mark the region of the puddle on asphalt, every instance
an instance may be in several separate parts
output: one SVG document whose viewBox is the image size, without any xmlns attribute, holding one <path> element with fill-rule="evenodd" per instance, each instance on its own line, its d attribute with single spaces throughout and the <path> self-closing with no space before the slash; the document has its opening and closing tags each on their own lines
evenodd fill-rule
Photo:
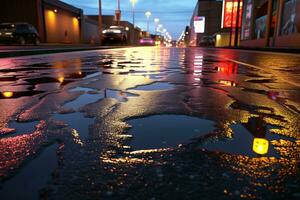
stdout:
<svg viewBox="0 0 300 200">
<path fill-rule="evenodd" d="M 26 199 L 35 200 L 39 200 L 39 190 L 47 186 L 47 182 L 51 180 L 51 173 L 58 167 L 57 162 L 56 151 L 58 147 L 58 144 L 53 144 L 45 149 L 38 157 L 34 159 L 22 168 L 20 170 L 15 176 L 5 182 L 0 190 L 1 199 L 14 200 Z"/>
<path fill-rule="evenodd" d="M 266 126 L 262 128 L 262 127 L 257 124 L 250 122 L 251 123 L 245 124 L 237 124 L 232 126 L 233 134 L 234 132 L 233 138 L 223 139 L 205 142 L 201 146 L 201 147 L 210 151 L 226 152 L 227 153 L 252 157 L 258 156 L 258 154 L 254 152 L 253 144 L 255 138 L 264 139 L 268 140 L 269 144 L 264 147 L 268 149 L 264 156 L 271 157 L 279 157 L 279 155 L 274 149 L 271 143 L 272 140 L 277 140 L 281 139 L 288 140 L 293 140 L 289 138 L 275 134 L 270 133 L 270 129 L 275 129 L 271 126 Z"/>
<path fill-rule="evenodd" d="M 112 98 L 117 100 L 121 102 L 123 102 L 127 101 L 127 98 L 130 97 L 136 96 L 136 95 L 129 93 L 118 90 L 105 89 L 104 92 L 104 98 Z"/>
<path fill-rule="evenodd" d="M 77 88 L 69 89 L 70 92 L 77 92 L 82 91 L 87 92 L 96 91 L 94 89 L 83 87 L 75 87 Z"/>
<path fill-rule="evenodd" d="M 124 92 L 119 90 L 105 89 L 102 91 L 98 93 L 94 90 L 89 88 L 78 87 L 76 88 L 71 89 L 68 91 L 73 92 L 84 91 L 85 93 L 83 94 L 75 100 L 67 103 L 64 106 L 64 107 L 69 108 L 76 110 L 88 104 L 94 103 L 102 99 L 107 98 L 112 98 L 117 100 L 121 102 L 124 102 L 128 100 L 127 98 L 130 97 L 136 96 L 135 94 Z M 87 92 L 91 92 L 91 93 L 89 93 Z M 94 93 L 92 93 L 92 92 L 96 92 Z"/>
<path fill-rule="evenodd" d="M 160 90 L 169 90 L 174 89 L 174 85 L 169 83 L 163 82 L 155 82 L 155 83 L 147 85 L 141 85 L 134 88 L 129 88 L 132 90 L 141 90 L 145 91 Z"/>
<path fill-rule="evenodd" d="M 44 92 L 40 91 L 13 91 L 15 92 L 11 91 L 2 91 L 0 94 L 0 99 L 14 99 L 22 97 L 34 96 L 40 94 Z"/>
<path fill-rule="evenodd" d="M 9 128 L 14 128 L 15 130 L 15 132 L 11 133 L 13 134 L 6 135 L 10 137 L 19 135 L 33 133 L 35 131 L 36 127 L 39 123 L 39 121 L 27 122 L 21 122 L 13 121 L 9 123 Z"/>
<path fill-rule="evenodd" d="M 102 72 L 95 72 L 97 73 L 93 73 L 89 75 L 88 75 L 82 79 L 85 80 L 91 78 L 97 77 L 102 75 Z"/>
<path fill-rule="evenodd" d="M 180 144 L 188 143 L 192 139 L 199 136 L 204 135 L 214 130 L 215 123 L 213 121 L 182 115 L 156 115 L 150 117 L 128 120 L 128 122 L 132 127 L 129 132 L 134 137 L 132 141 L 130 146 L 135 150 L 157 149 L 162 148 L 167 148 L 176 147 Z"/>
<path fill-rule="evenodd" d="M 101 99 L 103 99 L 103 95 L 101 93 L 97 94 L 98 93 L 94 94 L 85 93 L 83 94 L 75 100 L 67 103 L 63 106 L 67 108 L 71 108 L 75 110 L 76 110 L 85 105 L 97 102 L 98 101 Z"/>
<path fill-rule="evenodd" d="M 94 122 L 94 118 L 86 118 L 83 113 L 75 112 L 77 113 L 63 114 L 54 114 L 53 117 L 54 119 L 65 122 L 70 128 L 74 129 L 79 133 L 79 137 L 82 139 L 87 139 L 89 135 L 89 126 L 93 124 Z"/>
</svg>

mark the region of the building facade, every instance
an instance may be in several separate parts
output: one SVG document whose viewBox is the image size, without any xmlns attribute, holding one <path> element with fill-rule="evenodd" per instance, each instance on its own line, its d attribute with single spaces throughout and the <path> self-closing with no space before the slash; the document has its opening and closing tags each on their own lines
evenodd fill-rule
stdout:
<svg viewBox="0 0 300 200">
<path fill-rule="evenodd" d="M 57 0 L 12 0 L 1 0 L 0 13 L 0 23 L 11 22 L 11 23 L 22 22 L 29 23 L 36 27 L 39 33 L 41 42 L 52 43 L 89 43 L 92 41 L 97 42 L 98 38 L 98 26 L 97 21 L 93 21 L 85 18 L 81 9 L 75 7 Z"/>
<path fill-rule="evenodd" d="M 296 48 L 300 48 L 300 0 L 244 0 L 242 25 L 240 46 L 245 47 L 275 47 Z"/>
<path fill-rule="evenodd" d="M 198 0 L 197 4 L 190 22 L 190 45 L 193 46 L 199 46 L 200 40 L 201 42 L 202 37 L 207 36 L 212 36 L 217 33 L 221 30 L 222 8 L 222 1 L 218 0 Z"/>
</svg>

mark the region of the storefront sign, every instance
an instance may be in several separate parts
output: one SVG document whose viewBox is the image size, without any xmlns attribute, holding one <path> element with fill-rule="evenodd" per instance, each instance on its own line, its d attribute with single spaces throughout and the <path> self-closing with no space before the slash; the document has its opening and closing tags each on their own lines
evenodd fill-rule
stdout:
<svg viewBox="0 0 300 200">
<path fill-rule="evenodd" d="M 198 16 L 194 17 L 194 27 L 195 33 L 204 33 L 205 31 L 205 17 L 203 16 Z"/>
<path fill-rule="evenodd" d="M 252 23 L 253 9 L 253 0 L 246 0 L 245 8 L 244 11 L 243 22 L 242 35 L 242 39 L 245 40 L 251 39 L 251 27 Z"/>
<path fill-rule="evenodd" d="M 225 28 L 236 27 L 236 22 L 238 11 L 238 4 L 239 6 L 238 0 L 224 0 L 223 3 L 223 19 L 222 28 Z M 241 20 L 242 11 L 242 1 L 240 1 L 240 6 L 239 13 L 240 18 Z M 241 21 L 240 19 L 239 22 L 239 27 L 241 27 Z"/>
</svg>

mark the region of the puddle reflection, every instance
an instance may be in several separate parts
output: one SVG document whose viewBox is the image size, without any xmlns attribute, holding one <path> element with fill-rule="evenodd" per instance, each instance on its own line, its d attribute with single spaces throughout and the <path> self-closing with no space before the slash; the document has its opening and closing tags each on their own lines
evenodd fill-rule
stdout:
<svg viewBox="0 0 300 200">
<path fill-rule="evenodd" d="M 56 151 L 58 147 L 58 144 L 53 144 L 45 149 L 40 155 L 29 163 L 14 177 L 10 180 L 6 181 L 2 188 L 0 188 L 0 193 L 1 199 L 14 200 L 21 199 L 25 199 L 36 200 L 40 199 L 39 194 L 39 190 L 47 186 L 48 182 L 52 178 L 51 174 L 58 166 L 57 162 Z"/>
<path fill-rule="evenodd" d="M 73 131 L 73 135 L 82 139 L 87 139 L 89 136 L 89 128 L 94 122 L 94 118 L 86 118 L 83 113 L 81 113 L 75 112 L 77 113 L 63 114 L 55 114 L 54 113 L 53 118 L 57 120 L 62 121 L 67 124 L 70 128 L 74 129 L 77 131 Z"/>
<path fill-rule="evenodd" d="M 250 118 L 248 123 L 238 124 L 232 126 L 233 133 L 232 138 L 214 139 L 212 141 L 208 141 L 204 142 L 205 143 L 200 146 L 208 150 L 213 151 L 225 152 L 237 155 L 243 155 L 251 157 L 255 157 L 258 155 L 264 155 L 270 157 L 281 157 L 275 150 L 270 141 L 284 139 L 291 139 L 286 137 L 275 134 L 270 133 L 270 130 L 274 128 L 274 127 L 265 124 L 263 120 L 259 118 Z"/>
<path fill-rule="evenodd" d="M 143 85 L 135 87 L 136 88 L 131 88 L 131 90 L 141 90 L 146 91 L 163 90 L 169 90 L 174 89 L 174 85 L 169 83 L 161 82 L 155 82 L 155 83 L 147 85 Z"/>
<path fill-rule="evenodd" d="M 133 139 L 130 145 L 135 150 L 155 149 L 176 147 L 180 144 L 188 143 L 192 138 L 202 136 L 200 135 L 206 134 L 214 130 L 215 123 L 211 121 L 194 117 L 187 116 L 181 115 L 158 115 L 144 118 L 129 120 L 128 122 L 132 127 L 129 132 L 133 135 Z"/>
</svg>

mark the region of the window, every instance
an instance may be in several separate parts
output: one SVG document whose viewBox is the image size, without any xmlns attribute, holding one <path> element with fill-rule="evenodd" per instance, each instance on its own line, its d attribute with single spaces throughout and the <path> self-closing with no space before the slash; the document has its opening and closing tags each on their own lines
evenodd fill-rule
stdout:
<svg viewBox="0 0 300 200">
<path fill-rule="evenodd" d="M 283 7 L 282 19 L 281 30 L 281 35 L 290 35 L 300 33 L 300 0 L 286 0 Z"/>
</svg>

